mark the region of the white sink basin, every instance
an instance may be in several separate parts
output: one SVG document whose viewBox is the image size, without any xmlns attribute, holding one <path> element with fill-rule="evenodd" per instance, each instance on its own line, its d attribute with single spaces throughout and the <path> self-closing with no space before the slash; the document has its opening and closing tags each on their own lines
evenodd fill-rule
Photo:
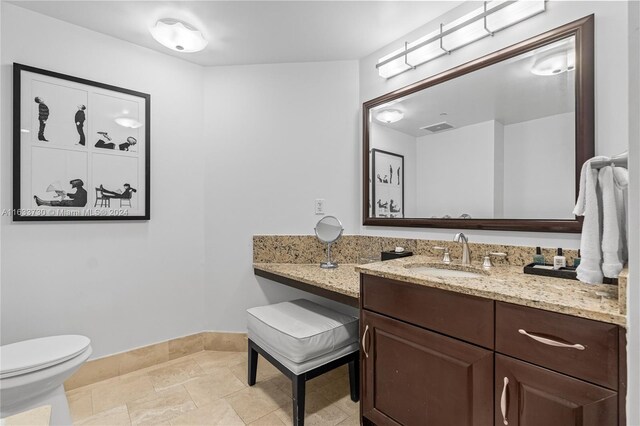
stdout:
<svg viewBox="0 0 640 426">
<path fill-rule="evenodd" d="M 407 268 L 411 270 L 420 274 L 436 277 L 445 278 L 449 277 L 456 278 L 477 278 L 485 276 L 485 274 L 453 269 L 447 269 L 439 268 L 431 266 L 412 265 L 408 265 Z"/>
</svg>

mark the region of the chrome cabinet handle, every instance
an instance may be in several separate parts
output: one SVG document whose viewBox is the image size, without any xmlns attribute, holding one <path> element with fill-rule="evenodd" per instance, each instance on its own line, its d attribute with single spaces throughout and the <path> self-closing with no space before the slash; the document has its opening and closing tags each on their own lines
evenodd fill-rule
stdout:
<svg viewBox="0 0 640 426">
<path fill-rule="evenodd" d="M 551 346 L 567 348 L 571 348 L 579 350 L 586 350 L 585 346 L 578 344 L 568 344 L 557 341 L 550 339 L 534 335 L 529 333 L 523 329 L 519 329 L 518 332 L 534 340 L 547 345 Z"/>
<path fill-rule="evenodd" d="M 509 424 L 506 416 L 507 412 L 507 388 L 509 383 L 509 379 L 506 377 L 504 377 L 504 382 L 503 389 L 502 391 L 500 404 L 501 408 L 501 413 L 503 418 L 503 422 L 504 426 Z"/>
<path fill-rule="evenodd" d="M 362 341 L 362 348 L 366 358 L 370 357 L 369 356 L 365 346 L 365 341 L 369 326 L 367 325 L 366 324 L 365 330 L 363 334 Z"/>
</svg>

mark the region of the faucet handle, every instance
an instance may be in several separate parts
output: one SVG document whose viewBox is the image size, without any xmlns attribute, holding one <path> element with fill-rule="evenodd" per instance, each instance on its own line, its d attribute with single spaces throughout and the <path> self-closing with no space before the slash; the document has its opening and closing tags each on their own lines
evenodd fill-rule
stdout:
<svg viewBox="0 0 640 426">
<path fill-rule="evenodd" d="M 435 246 L 431 248 L 435 249 L 433 250 L 443 251 L 443 255 L 442 262 L 447 264 L 451 263 L 450 253 L 449 252 L 449 248 L 445 247 L 437 246 Z"/>
<path fill-rule="evenodd" d="M 488 250 L 485 254 L 483 262 L 483 268 L 485 269 L 489 269 L 494 266 L 491 261 L 491 257 L 493 256 L 495 257 L 506 258 L 507 254 L 508 253 L 500 252 L 488 252 Z"/>
</svg>

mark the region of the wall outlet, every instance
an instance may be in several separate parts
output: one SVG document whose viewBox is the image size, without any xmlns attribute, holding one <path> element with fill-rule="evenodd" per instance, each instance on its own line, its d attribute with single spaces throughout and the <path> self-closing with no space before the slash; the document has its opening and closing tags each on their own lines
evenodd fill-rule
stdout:
<svg viewBox="0 0 640 426">
<path fill-rule="evenodd" d="M 323 199 L 316 199 L 315 202 L 315 214 L 318 215 L 323 215 L 325 212 L 325 200 Z"/>
</svg>

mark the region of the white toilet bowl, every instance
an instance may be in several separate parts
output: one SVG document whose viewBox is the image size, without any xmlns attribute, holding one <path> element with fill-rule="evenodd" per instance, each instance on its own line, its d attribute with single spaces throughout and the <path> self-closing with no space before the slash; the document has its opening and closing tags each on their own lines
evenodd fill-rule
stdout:
<svg viewBox="0 0 640 426">
<path fill-rule="evenodd" d="M 63 386 L 64 381 L 69 377 L 88 359 L 92 352 L 90 341 L 87 337 L 78 335 L 62 335 L 29 340 L 7 345 L 0 347 L 0 418 L 4 418 L 24 411 L 44 405 L 51 405 L 51 425 L 71 425 L 72 421 L 69 412 L 68 404 Z"/>
</svg>

